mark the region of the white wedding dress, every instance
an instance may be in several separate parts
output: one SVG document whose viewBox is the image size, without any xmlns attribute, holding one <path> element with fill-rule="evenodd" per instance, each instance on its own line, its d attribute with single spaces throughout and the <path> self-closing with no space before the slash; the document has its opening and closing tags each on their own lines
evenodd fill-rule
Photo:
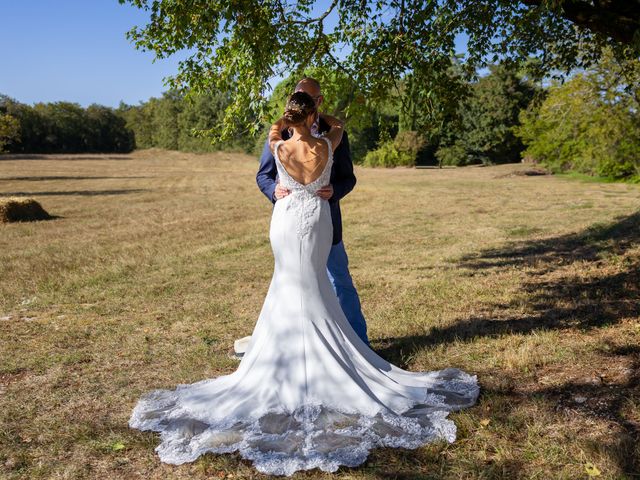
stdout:
<svg viewBox="0 0 640 480">
<path fill-rule="evenodd" d="M 315 194 L 317 189 L 328 183 L 333 160 L 330 142 L 329 159 L 321 175 L 311 183 L 303 185 L 294 180 L 287 172 L 275 153 L 276 164 L 281 184 L 292 193 L 275 203 L 270 226 L 270 239 L 275 260 L 274 273 L 248 348 L 236 371 L 230 374 L 189 384 L 179 384 L 175 390 L 160 389 L 143 394 L 128 421 L 131 428 L 161 432 L 161 443 L 155 449 L 163 462 L 175 465 L 193 461 L 206 452 L 224 453 L 238 451 L 243 458 L 251 460 L 261 473 L 291 476 L 295 471 L 316 468 L 329 472 L 337 470 L 340 465 L 357 466 L 364 462 L 373 447 L 402 447 L 412 449 L 440 438 L 453 443 L 456 433 L 455 423 L 446 418 L 450 411 L 474 405 L 479 393 L 476 377 L 453 368 L 429 372 L 408 372 L 388 363 L 365 345 L 348 323 L 328 277 L 326 266 L 332 243 L 332 226 L 329 203 Z"/>
</svg>

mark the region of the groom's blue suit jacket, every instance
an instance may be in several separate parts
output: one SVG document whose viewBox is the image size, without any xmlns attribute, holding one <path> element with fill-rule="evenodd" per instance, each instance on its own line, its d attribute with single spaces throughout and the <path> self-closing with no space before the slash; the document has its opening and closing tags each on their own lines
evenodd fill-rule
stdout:
<svg viewBox="0 0 640 480">
<path fill-rule="evenodd" d="M 356 178 L 353 171 L 353 164 L 351 159 L 349 143 L 347 133 L 344 132 L 340 144 L 334 153 L 330 179 L 334 192 L 329 201 L 333 226 L 333 245 L 338 244 L 342 239 L 342 224 L 339 200 L 348 194 L 354 187 L 356 183 Z M 273 203 L 277 202 L 274 195 L 278 175 L 274 157 L 266 140 L 256 178 L 257 183 L 262 193 Z M 319 127 L 319 133 L 328 132 L 329 126 L 320 118 Z M 285 140 L 289 138 L 288 131 L 283 131 L 282 136 Z"/>
</svg>

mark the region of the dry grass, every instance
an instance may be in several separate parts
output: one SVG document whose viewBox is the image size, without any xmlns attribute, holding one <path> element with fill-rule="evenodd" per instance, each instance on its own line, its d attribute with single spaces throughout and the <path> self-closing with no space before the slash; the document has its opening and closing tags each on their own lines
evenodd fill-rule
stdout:
<svg viewBox="0 0 640 480">
<path fill-rule="evenodd" d="M 640 467 L 640 237 L 639 186 L 589 183 L 549 176 L 512 175 L 528 166 L 512 166 L 435 170 L 357 170 L 358 186 L 343 202 L 346 246 L 375 349 L 388 359 L 412 371 L 456 366 L 478 375 L 483 391 L 477 407 L 452 415 L 459 429 L 455 444 L 433 444 L 413 451 L 388 449 L 374 451 L 365 466 L 328 475 L 313 471 L 295 478 L 412 479 L 587 478 L 586 466 L 593 463 L 606 479 L 636 478 Z M 250 333 L 261 307 L 273 269 L 267 233 L 271 206 L 255 186 L 256 159 L 234 154 L 197 155 L 144 150 L 130 155 L 35 156 L 0 158 L 0 196 L 32 196 L 56 217 L 53 221 L 0 224 L 0 478 L 84 478 L 263 478 L 235 455 L 205 455 L 189 465 L 173 466 L 160 463 L 154 452 L 158 434 L 128 429 L 127 419 L 141 393 L 232 372 L 237 364 L 227 356 L 235 339 Z"/>
</svg>

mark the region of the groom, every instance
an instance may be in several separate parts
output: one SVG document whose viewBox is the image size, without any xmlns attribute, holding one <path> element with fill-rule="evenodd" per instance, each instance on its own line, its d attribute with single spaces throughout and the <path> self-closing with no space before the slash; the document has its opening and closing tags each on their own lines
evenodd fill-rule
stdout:
<svg viewBox="0 0 640 480">
<path fill-rule="evenodd" d="M 317 191 L 318 196 L 329 201 L 333 227 L 333 241 L 327 264 L 327 270 L 343 311 L 349 322 L 360 338 L 368 345 L 367 330 L 358 295 L 348 269 L 348 258 L 342 240 L 342 224 L 339 200 L 348 194 L 355 186 L 356 180 L 353 170 L 347 133 L 344 132 L 341 142 L 333 155 L 334 162 L 331 170 L 330 183 Z M 264 147 L 256 180 L 261 191 L 273 203 L 285 197 L 290 192 L 279 184 L 275 160 L 267 141 Z M 302 91 L 308 93 L 315 101 L 318 108 L 324 100 L 319 82 L 311 77 L 301 79 L 296 86 L 295 92 Z M 311 133 L 315 135 L 321 135 L 329 130 L 329 126 L 317 115 L 316 120 L 311 128 Z M 289 139 L 289 132 L 286 130 L 281 133 L 284 140 Z M 236 353 L 241 353 L 242 347 L 236 347 Z"/>
</svg>

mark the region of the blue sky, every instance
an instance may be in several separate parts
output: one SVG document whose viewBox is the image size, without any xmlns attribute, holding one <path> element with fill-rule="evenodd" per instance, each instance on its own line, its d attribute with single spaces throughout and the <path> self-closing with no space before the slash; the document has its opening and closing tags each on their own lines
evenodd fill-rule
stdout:
<svg viewBox="0 0 640 480">
<path fill-rule="evenodd" d="M 124 35 L 132 26 L 145 24 L 148 18 L 144 12 L 128 5 L 120 5 L 117 0 L 0 0 L 0 44 L 2 48 L 2 60 L 0 64 L 0 92 L 24 103 L 64 101 L 77 102 L 84 106 L 95 103 L 116 107 L 121 100 L 134 105 L 166 90 L 162 78 L 177 72 L 178 57 L 152 62 L 153 54 L 136 50 Z"/>
<path fill-rule="evenodd" d="M 0 92 L 24 103 L 70 101 L 85 106 L 94 103 L 116 107 L 121 100 L 129 104 L 137 104 L 165 91 L 163 78 L 176 73 L 178 61 L 187 55 L 179 53 L 170 58 L 153 62 L 153 54 L 137 50 L 126 38 L 125 34 L 133 26 L 147 24 L 148 13 L 128 5 L 122 5 L 116 0 L 0 0 L 0 44 L 2 48 L 0 67 Z M 322 10 L 326 9 L 327 0 L 320 0 L 315 8 Z M 463 43 L 459 43 L 458 49 L 464 51 Z M 329 16 L 327 23 L 334 23 Z"/>
</svg>

